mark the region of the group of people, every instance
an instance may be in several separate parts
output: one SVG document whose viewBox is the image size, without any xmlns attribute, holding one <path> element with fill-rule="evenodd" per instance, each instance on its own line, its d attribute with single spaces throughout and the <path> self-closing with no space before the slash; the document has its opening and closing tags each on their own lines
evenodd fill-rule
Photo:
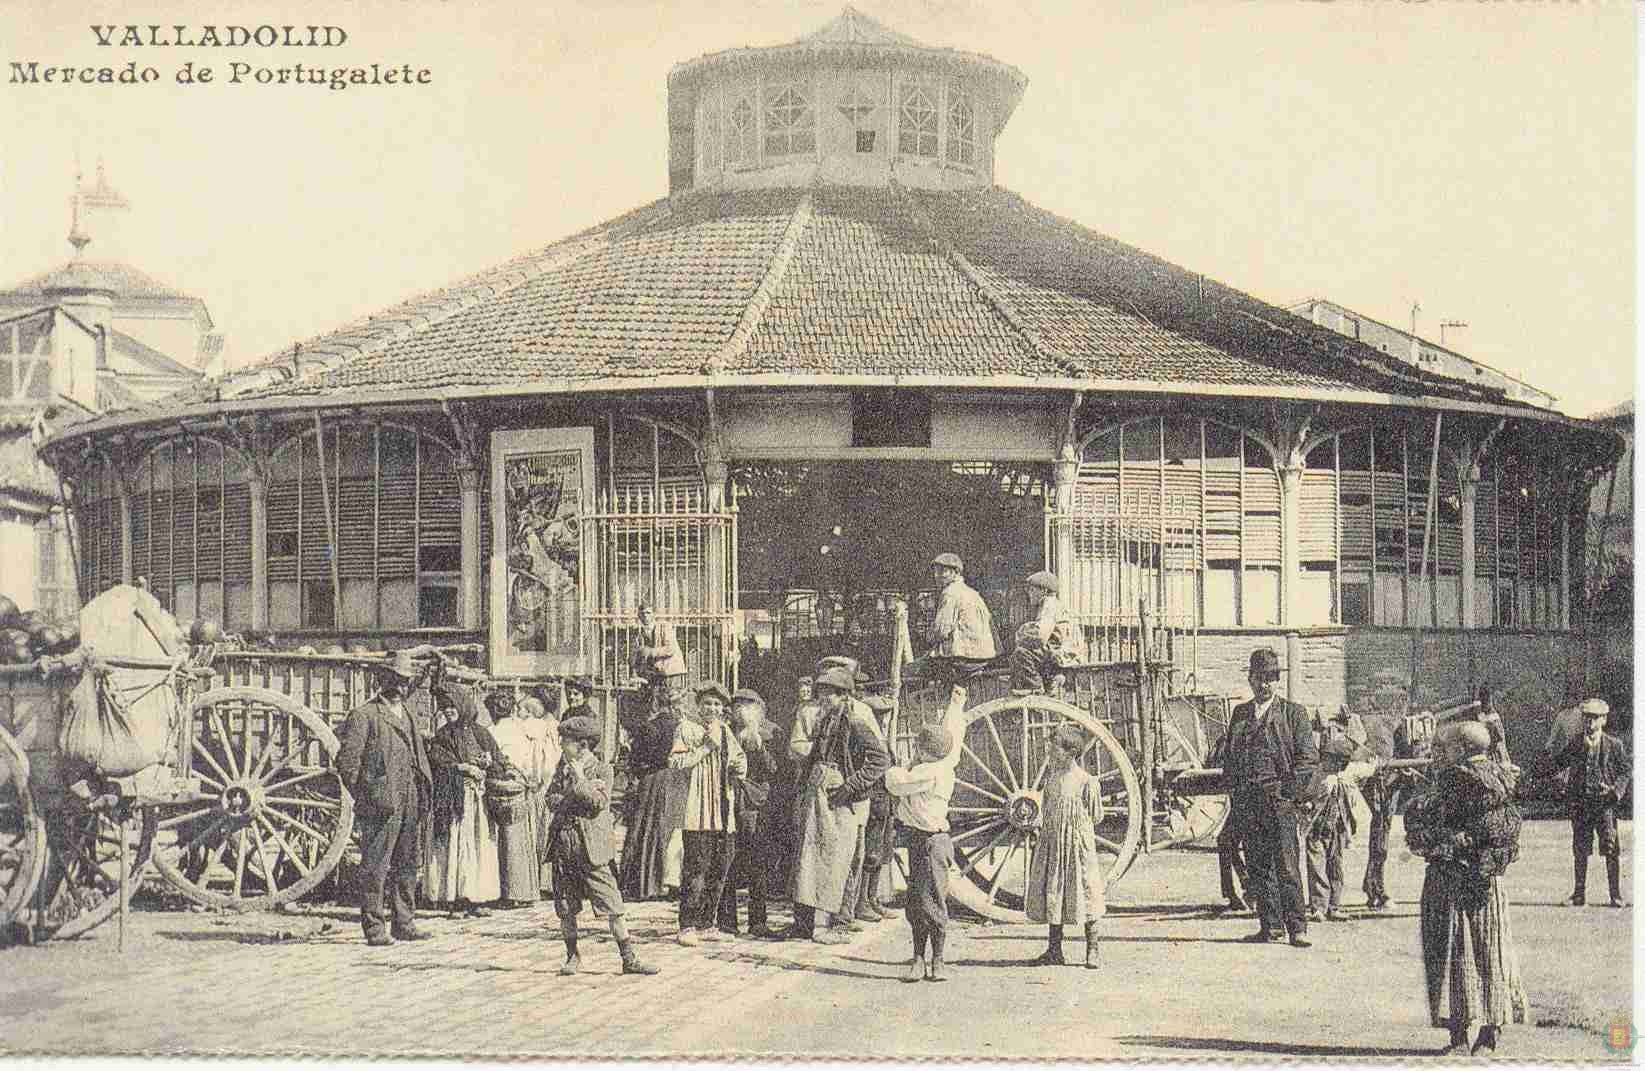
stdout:
<svg viewBox="0 0 1645 1071">
<path fill-rule="evenodd" d="M 425 938 L 412 914 L 419 895 L 448 905 L 454 916 L 486 914 L 485 903 L 524 904 L 551 888 L 568 952 L 562 974 L 580 970 L 577 921 L 585 903 L 607 918 L 627 974 L 657 972 L 637 956 L 624 924 L 625 902 L 678 897 L 679 944 L 691 947 L 739 934 L 737 890 L 746 886 L 748 935 L 834 944 L 892 915 L 879 898 L 894 844 L 908 850 L 909 980 L 945 978 L 948 879 L 956 858 L 948 815 L 965 728 L 966 682 L 994 657 L 987 607 L 964 582 L 958 558 L 942 554 L 931 565 L 943 593 L 929 636 L 928 675 L 950 687 L 943 719 L 918 730 L 907 762 L 892 759 L 889 697 L 874 694 L 855 659 L 829 656 L 804 680 L 787 736 L 774 727 L 760 693 L 705 681 L 688 690 L 668 628 L 650 620 L 635 664 L 650 667 L 649 716 L 629 734 L 626 839 L 618 853 L 612 809 L 613 770 L 597 754 L 603 728 L 586 704 L 592 688 L 586 680 L 567 681 L 564 705 L 496 690 L 486 694 L 494 725 L 480 725 L 478 692 L 436 679 L 432 691 L 446 717 L 425 739 L 404 701 L 423 671 L 405 651 L 385 663 L 380 694 L 353 712 L 343 727 L 337 768 L 355 798 L 363 851 L 362 927 L 370 945 Z M 1450 1032 L 1447 1053 L 1494 1051 L 1503 1026 L 1526 1019 L 1526 1002 L 1500 877 L 1518 855 L 1517 777 L 1490 695 L 1482 692 L 1475 716 L 1446 723 L 1417 741 L 1406 718 L 1387 748 L 1374 747 L 1364 720 L 1344 710 L 1317 727 L 1307 709 L 1278 695 L 1279 657 L 1266 647 L 1253 652 L 1247 669 L 1252 698 L 1236 707 L 1216 759 L 1225 769 L 1231 808 L 1218 847 L 1229 906 L 1254 908 L 1259 927 L 1247 941 L 1309 947 L 1309 922 L 1342 918 L 1345 850 L 1353 834 L 1368 830 L 1371 858 L 1362 887 L 1373 910 L 1388 903 L 1384 874 L 1391 818 L 1403 798 L 1408 847 L 1427 862 L 1420 927 L 1432 1021 Z M 1104 813 L 1101 792 L 1080 761 L 1089 740 L 1071 721 L 1055 729 L 1024 892 L 1026 915 L 1049 928 L 1041 965 L 1061 965 L 1066 928 L 1084 931 L 1086 967 L 1096 967 L 1105 894 L 1094 832 Z M 1585 726 L 1543 757 L 1549 771 L 1567 771 L 1574 864 L 1572 906 L 1587 904 L 1587 861 L 1596 848 L 1605 860 L 1611 905 L 1622 907 L 1616 810 L 1629 789 L 1630 765 L 1625 745 L 1605 732 L 1609 707 L 1592 698 L 1579 708 Z M 1079 657 L 1079 630 L 1056 597 L 1056 578 L 1048 573 L 1028 578 L 1041 600 L 1011 659 L 1015 692 L 1047 691 Z M 794 923 L 781 931 L 769 927 L 769 901 L 786 896 Z M 1378 751 L 1432 759 L 1378 774 Z"/>
<path fill-rule="evenodd" d="M 418 901 L 447 905 L 451 917 L 482 917 L 496 906 L 518 907 L 536 903 L 546 888 L 552 890 L 568 948 L 566 972 L 575 973 L 578 963 L 576 918 L 585 900 L 607 915 L 627 973 L 656 973 L 633 953 L 614 876 L 615 832 L 610 812 L 611 773 L 597 756 L 603 726 L 588 704 L 593 686 L 584 678 L 565 682 L 563 703 L 495 688 L 484 695 L 493 725 L 481 724 L 481 698 L 475 689 L 433 675 L 433 722 L 421 725 L 408 701 L 431 668 L 403 649 L 382 663 L 376 695 L 350 713 L 340 732 L 337 772 L 354 799 L 361 846 L 361 923 L 367 943 L 376 947 L 429 938 L 414 920 Z"/>
<path fill-rule="evenodd" d="M 1500 877 L 1518 855 L 1521 818 L 1513 799 L 1520 771 L 1509 759 L 1503 725 L 1486 688 L 1468 713 L 1435 728 L 1431 714 L 1401 720 L 1386 748 L 1399 757 L 1426 760 L 1379 773 L 1376 752 L 1362 719 L 1342 710 L 1317 731 L 1305 709 L 1274 694 L 1280 668 L 1274 652 L 1259 648 L 1248 665 L 1252 699 L 1236 707 L 1218 754 L 1230 789 L 1230 810 L 1218 843 L 1223 895 L 1232 909 L 1254 908 L 1260 926 L 1248 941 L 1309 947 L 1308 922 L 1342 919 L 1343 856 L 1350 837 L 1363 828 L 1369 831 L 1369 861 L 1363 885 L 1367 906 L 1375 911 L 1389 904 L 1384 875 L 1390 822 L 1399 801 L 1404 800 L 1406 843 L 1427 865 L 1420 901 L 1420 933 L 1431 1022 L 1450 1033 L 1444 1055 L 1494 1053 L 1504 1026 L 1527 1021 L 1527 1003 Z M 1611 906 L 1623 908 L 1616 812 L 1629 787 L 1631 765 L 1623 742 L 1605 732 L 1609 706 L 1597 697 L 1580 704 L 1583 730 L 1550 746 L 1541 763 L 1549 773 L 1566 772 L 1574 863 L 1572 907 L 1587 904 L 1587 862 L 1595 850 L 1605 859 Z M 1418 740 L 1412 726 L 1433 733 Z"/>
</svg>

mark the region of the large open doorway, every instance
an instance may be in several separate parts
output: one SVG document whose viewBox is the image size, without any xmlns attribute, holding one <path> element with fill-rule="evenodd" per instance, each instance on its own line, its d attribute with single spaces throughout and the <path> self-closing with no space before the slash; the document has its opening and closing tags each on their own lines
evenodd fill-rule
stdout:
<svg viewBox="0 0 1645 1071">
<path fill-rule="evenodd" d="M 1046 502 L 1049 465 L 1023 462 L 821 461 L 793 463 L 739 462 L 732 466 L 732 484 L 739 514 L 738 585 L 745 632 L 759 647 L 747 646 L 738 672 L 741 683 L 759 689 L 779 711 L 820 656 L 842 653 L 858 659 L 873 678 L 882 678 L 889 670 L 893 599 L 907 599 L 915 654 L 937 606 L 928 563 L 938 553 L 953 552 L 964 558 L 967 581 L 981 593 L 992 610 L 999 649 L 1006 652 L 1016 625 L 1028 614 L 1020 581 L 1046 564 Z"/>
</svg>

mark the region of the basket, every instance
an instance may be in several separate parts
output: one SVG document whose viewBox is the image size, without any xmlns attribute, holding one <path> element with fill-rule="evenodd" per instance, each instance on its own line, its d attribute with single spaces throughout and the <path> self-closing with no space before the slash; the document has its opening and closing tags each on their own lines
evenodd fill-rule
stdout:
<svg viewBox="0 0 1645 1071">
<path fill-rule="evenodd" d="M 520 780 L 488 781 L 485 792 L 485 804 L 488 813 L 495 822 L 502 824 L 511 824 L 525 816 L 530 800 L 526 787 Z"/>
</svg>

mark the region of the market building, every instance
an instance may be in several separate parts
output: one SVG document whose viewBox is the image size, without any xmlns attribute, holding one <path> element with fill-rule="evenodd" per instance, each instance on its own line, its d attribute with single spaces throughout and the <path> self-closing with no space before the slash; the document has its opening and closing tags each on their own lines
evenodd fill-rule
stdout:
<svg viewBox="0 0 1645 1071">
<path fill-rule="evenodd" d="M 615 219 L 168 397 L 90 419 L 55 435 L 45 450 L 73 489 L 82 594 L 140 576 L 180 617 L 208 616 L 285 645 L 434 638 L 484 642 L 493 672 L 519 677 L 589 672 L 611 689 L 629 683 L 642 601 L 675 627 L 694 675 L 732 680 L 746 651 L 773 681 L 786 681 L 822 649 L 856 648 L 874 662 L 893 595 L 929 614 L 929 558 L 957 551 L 1009 643 L 1027 573 L 1054 569 L 1102 661 L 1136 659 L 1142 639 L 1181 668 L 1181 687 L 1240 694 L 1251 648 L 1279 648 L 1294 696 L 1325 708 L 1415 689 L 1421 703 L 1541 673 L 1558 701 L 1577 679 L 1588 491 L 1621 450 L 1616 433 L 1514 396 L 1506 386 L 1444 375 L 1038 208 L 994 184 L 995 144 L 1028 86 L 1022 71 L 983 55 L 923 45 L 851 10 L 792 44 L 706 54 L 668 73 L 668 195 Z M 756 616 L 767 646 L 742 642 Z"/>
</svg>

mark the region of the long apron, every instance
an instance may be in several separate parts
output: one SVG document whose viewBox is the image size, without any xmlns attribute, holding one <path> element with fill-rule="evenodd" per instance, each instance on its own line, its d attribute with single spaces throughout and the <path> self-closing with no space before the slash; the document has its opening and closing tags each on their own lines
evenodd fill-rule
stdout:
<svg viewBox="0 0 1645 1071">
<path fill-rule="evenodd" d="M 844 782 L 840 772 L 833 764 L 819 763 L 812 767 L 796 799 L 797 838 L 790 892 L 792 902 L 832 914 L 841 914 L 853 864 L 857 856 L 868 807 L 866 800 L 842 807 L 830 806 L 827 797 L 828 790 Z"/>
</svg>

